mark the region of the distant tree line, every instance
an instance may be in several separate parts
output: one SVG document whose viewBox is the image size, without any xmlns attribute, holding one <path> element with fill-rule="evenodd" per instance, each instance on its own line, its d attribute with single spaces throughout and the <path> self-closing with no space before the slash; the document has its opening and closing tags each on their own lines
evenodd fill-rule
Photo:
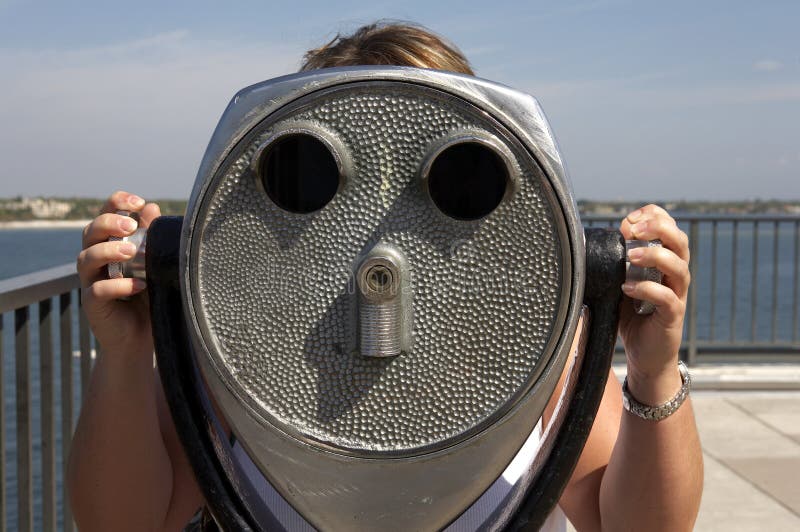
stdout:
<svg viewBox="0 0 800 532">
<path fill-rule="evenodd" d="M 47 217 L 43 219 L 71 220 L 82 220 L 94 218 L 100 211 L 106 199 L 86 198 L 40 198 L 51 202 L 64 203 L 72 206 L 66 214 L 56 217 Z M 17 197 L 0 199 L 0 221 L 20 221 L 39 220 L 44 218 L 36 214 L 33 208 L 27 205 L 26 198 Z M 187 201 L 171 199 L 156 199 L 151 201 L 158 203 L 163 215 L 181 215 L 185 212 Z"/>
<path fill-rule="evenodd" d="M 675 213 L 746 214 L 779 213 L 800 214 L 800 201 L 768 200 L 755 199 L 751 201 L 654 201 L 650 200 L 632 201 L 613 201 L 579 200 L 578 205 L 580 213 L 612 215 L 623 214 L 647 203 L 656 203 Z M 47 219 L 70 220 L 78 220 L 91 219 L 98 214 L 105 200 L 93 198 L 0 198 L 0 221 L 21 221 Z M 164 215 L 183 215 L 186 209 L 187 200 L 155 199 L 153 201 L 159 204 Z M 68 208 L 50 209 L 54 214 L 43 217 L 40 212 L 35 212 L 35 207 L 43 202 L 49 202 L 56 206 L 64 206 Z"/>
</svg>

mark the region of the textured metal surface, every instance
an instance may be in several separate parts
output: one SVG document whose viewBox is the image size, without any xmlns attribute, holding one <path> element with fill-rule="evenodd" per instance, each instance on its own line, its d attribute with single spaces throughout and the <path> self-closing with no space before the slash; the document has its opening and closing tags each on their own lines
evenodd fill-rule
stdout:
<svg viewBox="0 0 800 532">
<path fill-rule="evenodd" d="M 480 129 L 507 137 L 497 124 L 469 105 L 425 88 L 399 84 L 373 86 L 313 96 L 250 135 L 241 153 L 217 181 L 204 206 L 202 236 L 196 252 L 197 282 L 202 315 L 215 358 L 228 373 L 228 386 L 260 414 L 284 430 L 322 444 L 351 452 L 412 452 L 451 444 L 507 411 L 528 386 L 561 309 L 563 249 L 546 183 L 537 164 L 513 138 L 505 138 L 521 170 L 518 190 L 485 219 L 474 222 L 454 221 L 442 215 L 426 198 L 419 182 L 419 165 L 432 145 L 465 129 Z M 295 120 L 325 123 L 326 129 L 336 131 L 353 161 L 355 173 L 329 205 L 313 215 L 290 214 L 271 203 L 248 171 L 253 154 L 277 124 Z M 391 361 L 353 356 L 357 329 L 353 315 L 355 300 L 349 287 L 354 260 L 378 243 L 395 246 L 406 255 L 414 276 L 414 347 Z"/>
<path fill-rule="evenodd" d="M 533 97 L 489 81 L 451 73 L 400 67 L 347 67 L 286 76 L 254 85 L 237 93 L 222 116 L 206 151 L 189 202 L 181 237 L 180 280 L 190 341 L 194 350 L 192 357 L 202 373 L 204 385 L 194 393 L 208 394 L 264 476 L 303 517 L 319 529 L 381 530 L 442 529 L 475 501 L 499 476 L 525 440 L 553 392 L 569 354 L 583 296 L 584 264 L 583 236 L 576 207 L 554 138 L 541 109 Z M 504 414 L 498 413 L 458 442 L 434 452 L 422 448 L 411 456 L 376 459 L 386 454 L 348 452 L 326 445 L 307 445 L 310 440 L 288 427 L 281 427 L 257 404 L 242 397 L 240 387 L 231 384 L 229 369 L 217 355 L 218 347 L 205 323 L 201 302 L 204 296 L 199 290 L 197 260 L 209 199 L 227 170 L 238 162 L 244 150 L 260 133 L 265 120 L 277 121 L 289 107 L 314 93 L 340 87 L 347 90 L 362 82 L 396 83 L 440 90 L 478 110 L 479 117 L 492 117 L 518 139 L 541 170 L 541 182 L 563 253 L 559 307 L 552 330 L 541 333 L 549 337 L 531 376 L 529 389 L 520 389 L 520 400 Z M 235 475 L 228 474 L 237 498 L 246 501 L 258 500 Z M 235 465 L 239 462 L 223 447 L 213 445 L 219 464 Z M 205 485 L 208 501 L 214 501 L 221 485 Z M 338 224 L 312 225 L 320 231 L 336 231 Z M 415 388 L 408 387 L 397 401 L 401 405 L 403 397 L 415 398 Z M 537 511 L 548 514 L 548 504 L 537 506 Z M 193 462 L 193 468 L 202 472 L 207 467 Z M 329 207 L 311 215 L 317 220 Z M 265 511 L 263 504 L 253 506 L 254 511 Z M 354 161 L 354 175 L 359 175 L 358 161 Z M 302 269 L 306 264 L 296 263 L 291 268 Z M 469 260 L 470 253 L 462 253 L 463 260 Z"/>
</svg>

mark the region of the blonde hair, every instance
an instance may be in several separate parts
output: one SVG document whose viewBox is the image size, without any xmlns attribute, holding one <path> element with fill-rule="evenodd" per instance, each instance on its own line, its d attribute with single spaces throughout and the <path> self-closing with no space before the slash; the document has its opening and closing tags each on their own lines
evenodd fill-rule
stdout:
<svg viewBox="0 0 800 532">
<path fill-rule="evenodd" d="M 463 53 L 454 45 L 424 27 L 409 23 L 387 22 L 383 21 L 361 27 L 350 35 L 337 34 L 331 41 L 320 47 L 308 51 L 304 55 L 301 71 L 340 66 L 377 65 L 392 65 L 436 69 L 471 75 L 474 73 Z"/>
</svg>

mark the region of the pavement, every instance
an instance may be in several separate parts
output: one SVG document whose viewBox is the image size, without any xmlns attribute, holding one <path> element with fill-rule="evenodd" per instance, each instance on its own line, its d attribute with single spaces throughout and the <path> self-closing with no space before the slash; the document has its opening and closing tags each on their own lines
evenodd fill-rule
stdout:
<svg viewBox="0 0 800 532">
<path fill-rule="evenodd" d="M 705 480 L 703 496 L 695 530 L 712 532 L 763 531 L 800 531 L 800 367 L 796 365 L 740 366 L 697 368 L 692 370 L 698 385 L 691 394 L 703 450 Z M 615 367 L 619 376 L 625 368 Z"/>
<path fill-rule="evenodd" d="M 697 391 L 692 396 L 703 450 L 705 469 L 705 483 L 703 497 L 695 531 L 800 531 L 800 391 Z"/>
</svg>

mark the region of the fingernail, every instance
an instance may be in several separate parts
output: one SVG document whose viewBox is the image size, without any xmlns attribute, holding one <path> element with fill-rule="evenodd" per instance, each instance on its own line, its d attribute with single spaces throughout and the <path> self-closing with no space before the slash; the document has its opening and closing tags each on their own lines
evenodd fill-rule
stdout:
<svg viewBox="0 0 800 532">
<path fill-rule="evenodd" d="M 119 247 L 119 252 L 126 256 L 131 256 L 135 254 L 136 250 L 136 245 L 130 242 L 123 242 Z"/>
<path fill-rule="evenodd" d="M 128 202 L 131 206 L 135 207 L 139 207 L 143 205 L 144 205 L 145 201 L 144 199 L 138 196 L 134 195 L 130 195 L 128 198 Z"/>
<path fill-rule="evenodd" d="M 141 279 L 135 278 L 133 279 L 132 280 L 132 286 L 134 291 L 138 292 L 142 290 L 147 286 L 145 281 Z"/>
<path fill-rule="evenodd" d="M 635 287 L 635 283 L 631 282 L 625 282 L 621 287 L 624 293 L 625 292 L 631 292 L 633 291 Z"/>
<path fill-rule="evenodd" d="M 633 248 L 629 250 L 628 255 L 629 259 L 635 260 L 640 258 L 643 257 L 643 256 L 645 252 L 644 248 Z"/>
<path fill-rule="evenodd" d="M 641 217 L 643 213 L 641 209 L 637 209 L 629 214 L 627 217 L 629 221 L 629 222 L 634 223 Z"/>
<path fill-rule="evenodd" d="M 128 217 L 123 217 L 119 223 L 120 227 L 123 231 L 130 232 L 134 231 L 138 225 L 136 221 L 132 218 Z"/>
</svg>

